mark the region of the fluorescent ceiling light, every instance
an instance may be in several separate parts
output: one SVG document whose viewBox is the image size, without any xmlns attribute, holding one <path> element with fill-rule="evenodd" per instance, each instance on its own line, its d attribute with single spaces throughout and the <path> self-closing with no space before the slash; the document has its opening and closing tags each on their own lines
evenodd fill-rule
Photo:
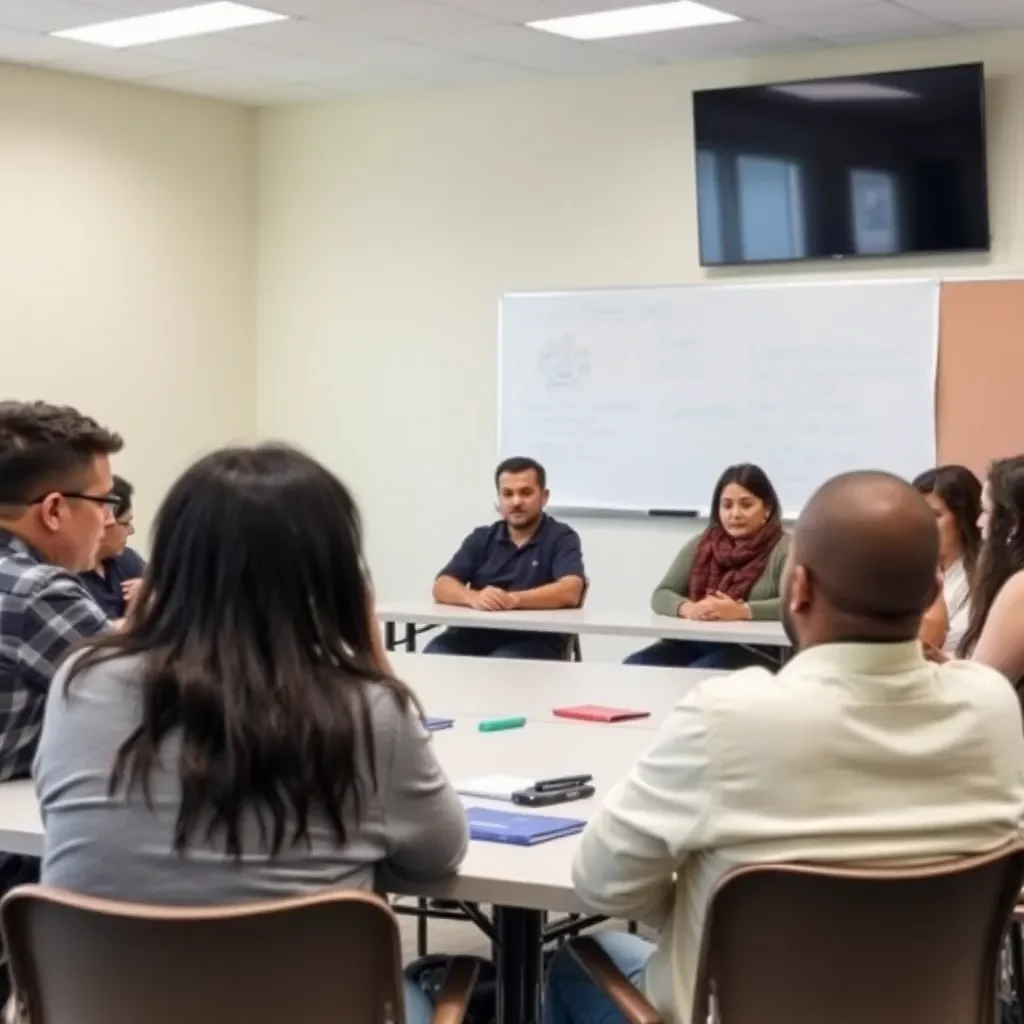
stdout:
<svg viewBox="0 0 1024 1024">
<path fill-rule="evenodd" d="M 155 13 L 99 23 L 79 28 L 52 32 L 53 36 L 116 48 L 121 48 L 205 34 L 285 20 L 288 16 L 232 2 L 212 2 Z"/>
<path fill-rule="evenodd" d="M 742 21 L 739 17 L 691 0 L 670 0 L 661 3 L 530 22 L 527 27 L 580 40 L 594 40 L 645 34 L 677 29 L 684 29 Z"/>
<path fill-rule="evenodd" d="M 910 91 L 891 86 L 868 82 L 844 81 L 822 81 L 773 86 L 767 87 L 772 91 L 805 100 L 826 102 L 827 101 L 896 100 L 919 99 L 919 95 Z"/>
</svg>

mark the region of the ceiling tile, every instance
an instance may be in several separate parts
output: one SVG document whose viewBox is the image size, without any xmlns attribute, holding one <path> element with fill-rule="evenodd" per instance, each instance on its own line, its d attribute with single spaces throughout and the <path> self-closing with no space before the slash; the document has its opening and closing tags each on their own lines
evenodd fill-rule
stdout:
<svg viewBox="0 0 1024 1024">
<path fill-rule="evenodd" d="M 51 66 L 65 71 L 128 80 L 143 81 L 154 77 L 185 73 L 197 69 L 189 64 L 160 57 L 142 50 L 107 51 L 63 59 L 54 62 Z"/>
<path fill-rule="evenodd" d="M 352 52 L 343 59 L 331 62 L 334 76 L 393 73 L 414 78 L 426 76 L 455 59 L 451 53 L 398 40 L 385 40 L 375 39 L 366 41 L 356 52 Z"/>
<path fill-rule="evenodd" d="M 45 33 L 78 27 L 119 17 L 116 8 L 74 0 L 0 0 L 0 26 L 31 32 Z"/>
<path fill-rule="evenodd" d="M 1024 0 L 900 0 L 901 5 L 909 9 L 939 18 L 969 26 L 984 24 L 1024 25 Z"/>
<path fill-rule="evenodd" d="M 294 17 L 316 18 L 320 20 L 329 19 L 335 12 L 368 3 L 372 3 L 376 0 L 239 0 L 251 5 Z M 153 13 L 208 0 L 80 0 L 84 2 L 100 4 L 128 15 Z"/>
<path fill-rule="evenodd" d="M 492 61 L 457 58 L 451 62 L 427 74 L 427 78 L 432 84 L 449 85 L 458 85 L 488 82 L 506 81 L 519 78 L 535 76 L 538 72 L 521 67 Z"/>
<path fill-rule="evenodd" d="M 47 63 L 64 58 L 70 59 L 84 55 L 88 56 L 95 54 L 95 47 L 75 41 L 59 39 L 46 35 L 21 31 L 0 27 L 0 60 L 28 63 Z"/>
<path fill-rule="evenodd" d="M 481 17 L 507 24 L 521 25 L 532 21 L 614 9 L 626 6 L 633 0 L 437 0 L 442 4 L 458 8 Z"/>
<path fill-rule="evenodd" d="M 752 22 L 730 24 L 664 32 L 607 41 L 617 48 L 667 61 L 685 58 L 696 60 L 743 56 L 755 52 L 774 53 L 805 49 L 818 44 L 797 32 Z"/>
<path fill-rule="evenodd" d="M 262 76 L 272 80 L 287 80 L 296 79 L 320 62 L 320 58 L 285 51 L 272 53 L 249 45 L 235 37 L 235 33 L 220 33 L 199 37 L 170 40 L 141 47 L 137 52 L 144 52 L 163 58 L 210 69 Z"/>
<path fill-rule="evenodd" d="M 423 80 L 419 75 L 415 78 L 395 72 L 368 71 L 339 76 L 323 82 L 305 84 L 305 88 L 316 91 L 320 97 L 357 94 L 372 92 L 390 92 L 422 87 Z"/>
<path fill-rule="evenodd" d="M 257 47 L 264 51 L 278 51 L 307 54 L 332 59 L 346 59 L 357 55 L 363 47 L 374 44 L 374 40 L 367 38 L 365 34 L 331 24 L 326 24 L 305 19 L 294 19 L 247 29 L 242 29 L 231 33 L 231 37 L 250 46 Z"/>
<path fill-rule="evenodd" d="M 191 93 L 222 98 L 237 102 L 254 102 L 255 97 L 279 87 L 281 83 L 264 76 L 214 70 L 200 70 L 177 75 L 163 76 L 152 79 L 148 84 L 175 91 Z"/>
<path fill-rule="evenodd" d="M 332 20 L 358 31 L 429 44 L 454 36 L 492 27 L 496 22 L 454 6 L 423 0 L 381 0 L 350 11 L 344 18 L 340 15 Z"/>
<path fill-rule="evenodd" d="M 710 5 L 727 13 L 755 20 L 767 20 L 776 15 L 815 13 L 848 10 L 875 4 L 879 0 L 710 0 Z"/>
<path fill-rule="evenodd" d="M 246 0 L 254 5 L 292 16 L 313 19 L 324 22 L 330 22 L 334 16 L 345 13 L 349 10 L 377 2 L 377 0 Z"/>
<path fill-rule="evenodd" d="M 764 20 L 772 25 L 824 40 L 855 38 L 859 40 L 892 38 L 897 35 L 916 34 L 923 36 L 934 34 L 952 26 L 929 16 L 890 3 L 882 2 L 843 10 L 835 10 L 813 13 L 765 16 Z"/>
<path fill-rule="evenodd" d="M 445 49 L 461 54 L 551 73 L 574 73 L 620 69 L 650 63 L 637 55 L 615 50 L 603 44 L 575 41 L 532 29 L 509 25 L 495 25 L 467 33 L 450 35 L 445 42 Z"/>
</svg>

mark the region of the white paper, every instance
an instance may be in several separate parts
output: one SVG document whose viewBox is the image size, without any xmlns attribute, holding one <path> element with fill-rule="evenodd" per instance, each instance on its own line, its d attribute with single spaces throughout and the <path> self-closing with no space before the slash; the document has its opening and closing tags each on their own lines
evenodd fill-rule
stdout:
<svg viewBox="0 0 1024 1024">
<path fill-rule="evenodd" d="M 491 775 L 455 783 L 455 791 L 461 795 L 487 799 L 511 802 L 512 793 L 531 788 L 536 784 L 537 779 L 502 775 Z"/>
</svg>

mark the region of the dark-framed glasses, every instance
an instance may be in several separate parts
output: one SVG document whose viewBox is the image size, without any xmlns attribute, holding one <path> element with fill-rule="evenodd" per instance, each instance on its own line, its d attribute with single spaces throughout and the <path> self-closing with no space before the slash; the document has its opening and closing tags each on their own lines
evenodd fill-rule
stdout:
<svg viewBox="0 0 1024 1024">
<path fill-rule="evenodd" d="M 118 510 L 121 504 L 120 496 L 110 493 L 103 495 L 91 495 L 80 492 L 58 491 L 49 493 L 31 501 L 30 505 L 41 504 L 51 494 L 56 493 L 65 498 L 87 501 L 104 507 L 114 513 Z"/>
</svg>

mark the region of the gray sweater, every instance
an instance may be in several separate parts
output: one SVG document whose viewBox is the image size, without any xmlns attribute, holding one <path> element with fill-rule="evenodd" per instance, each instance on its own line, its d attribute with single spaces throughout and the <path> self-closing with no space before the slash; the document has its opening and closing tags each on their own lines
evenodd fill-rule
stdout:
<svg viewBox="0 0 1024 1024">
<path fill-rule="evenodd" d="M 388 691 L 371 685 L 370 704 L 376 750 L 377 792 L 367 784 L 362 821 L 349 824 L 347 842 L 340 848 L 325 822 L 311 815 L 309 844 L 287 845 L 273 860 L 261 849 L 253 820 L 245 824 L 242 862 L 226 857 L 218 838 L 210 843 L 199 831 L 184 854 L 173 850 L 173 833 L 181 797 L 177 769 L 179 739 L 167 739 L 150 782 L 154 809 L 149 811 L 140 793 L 107 795 L 108 780 L 117 749 L 141 719 L 138 658 L 121 658 L 82 672 L 64 697 L 65 666 L 50 688 L 34 772 L 45 828 L 42 880 L 88 895 L 165 905 L 229 904 L 313 893 L 327 888 L 372 889 L 379 868 L 390 877 L 429 881 L 454 873 L 466 853 L 468 836 L 462 804 L 437 762 L 430 738 L 412 710 L 402 713 Z"/>
</svg>

